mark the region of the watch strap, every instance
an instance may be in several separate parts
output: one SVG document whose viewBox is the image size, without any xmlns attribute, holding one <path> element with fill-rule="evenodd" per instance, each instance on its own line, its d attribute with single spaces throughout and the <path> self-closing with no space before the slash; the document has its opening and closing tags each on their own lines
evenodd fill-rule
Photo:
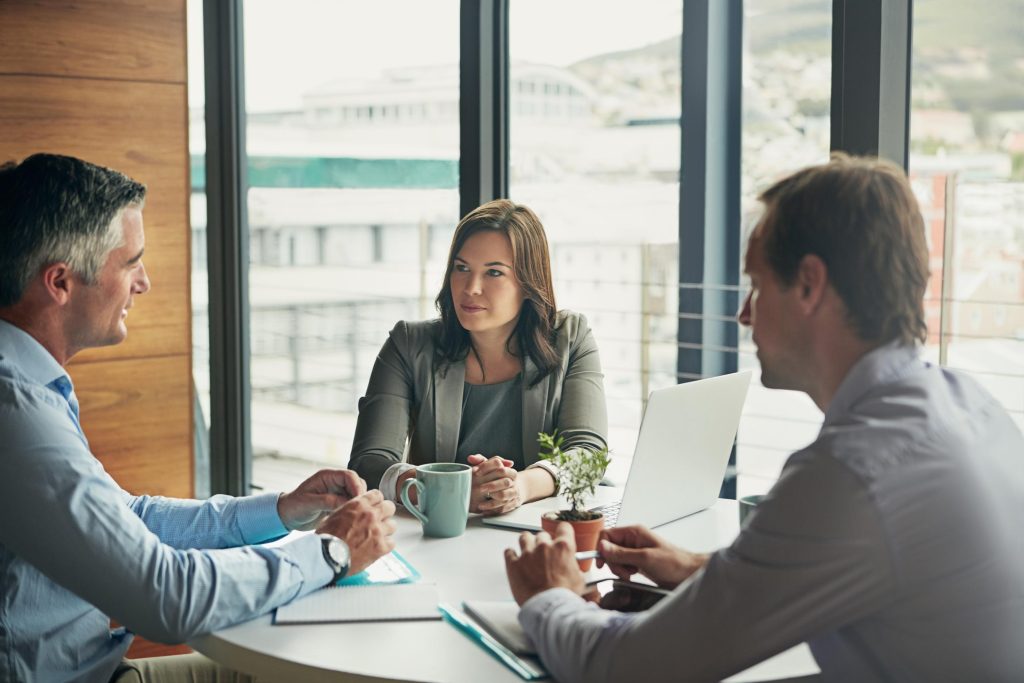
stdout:
<svg viewBox="0 0 1024 683">
<path fill-rule="evenodd" d="M 345 544 L 343 540 L 328 534 L 320 534 L 322 553 L 325 560 L 334 573 L 333 577 L 327 585 L 332 585 L 347 575 L 350 564 L 349 561 L 343 564 L 338 562 L 333 556 L 331 552 L 331 544 Z"/>
</svg>

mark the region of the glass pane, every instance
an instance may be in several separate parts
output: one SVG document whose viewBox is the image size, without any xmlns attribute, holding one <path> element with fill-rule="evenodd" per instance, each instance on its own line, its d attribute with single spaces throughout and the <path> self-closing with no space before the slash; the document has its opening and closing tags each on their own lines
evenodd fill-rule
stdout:
<svg viewBox="0 0 1024 683">
<path fill-rule="evenodd" d="M 597 340 L 604 369 L 610 426 L 609 444 L 613 452 L 612 478 L 623 477 L 634 446 L 644 401 L 650 390 L 675 383 L 676 353 L 678 221 L 682 2 L 678 0 L 640 0 L 630 3 L 617 2 L 518 0 L 510 4 L 511 138 L 510 198 L 531 207 L 543 220 L 551 245 L 557 305 L 586 314 Z"/>
<path fill-rule="evenodd" d="M 459 103 L 459 1 L 436 2 L 270 1 L 245 2 L 246 85 L 250 187 L 249 194 L 253 487 L 287 489 L 318 466 L 343 467 L 348 461 L 357 408 L 377 353 L 396 320 L 430 318 L 458 211 Z"/>
<path fill-rule="evenodd" d="M 1024 45 L 1021 41 L 1024 0 L 1006 0 L 989 4 L 983 13 L 951 0 L 917 0 L 914 5 L 910 175 L 925 217 L 933 273 L 926 298 L 930 337 L 926 352 L 931 359 L 957 369 L 966 370 L 991 391 L 1018 423 L 1024 427 L 1024 87 Z"/>
<path fill-rule="evenodd" d="M 803 166 L 827 161 L 829 155 L 831 72 L 832 0 L 745 0 L 744 22 L 741 210 L 748 233 L 757 221 L 762 207 L 755 197 L 776 179 Z M 814 440 L 823 416 L 806 395 L 796 392 L 769 390 L 760 385 L 758 363 L 749 331 L 740 331 L 739 369 L 753 369 L 755 374 L 741 420 L 737 448 L 737 496 L 762 493 L 771 487 L 789 454 Z"/>
</svg>

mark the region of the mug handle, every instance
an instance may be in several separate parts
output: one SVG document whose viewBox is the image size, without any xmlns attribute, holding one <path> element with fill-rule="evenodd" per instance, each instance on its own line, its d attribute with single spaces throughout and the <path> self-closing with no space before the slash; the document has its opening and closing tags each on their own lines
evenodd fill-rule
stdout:
<svg viewBox="0 0 1024 683">
<path fill-rule="evenodd" d="M 414 478 L 410 478 L 405 481 L 403 485 L 400 497 L 404 506 L 424 525 L 428 523 L 428 519 L 417 506 L 412 503 L 409 498 L 409 491 L 412 486 L 417 487 L 418 498 L 423 499 L 425 487 L 420 481 Z"/>
</svg>

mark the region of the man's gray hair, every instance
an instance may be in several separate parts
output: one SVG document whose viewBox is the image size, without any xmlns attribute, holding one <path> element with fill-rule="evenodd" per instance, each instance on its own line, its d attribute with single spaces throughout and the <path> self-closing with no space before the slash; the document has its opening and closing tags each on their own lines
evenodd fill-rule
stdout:
<svg viewBox="0 0 1024 683">
<path fill-rule="evenodd" d="M 87 283 L 94 284 L 109 254 L 123 243 L 121 216 L 127 207 L 142 207 L 147 188 L 122 173 L 71 157 L 48 154 L 35 154 L 19 163 L 9 162 L 0 167 L 0 307 L 12 306 L 21 299 L 28 284 L 43 268 L 54 263 L 63 262 Z"/>
</svg>

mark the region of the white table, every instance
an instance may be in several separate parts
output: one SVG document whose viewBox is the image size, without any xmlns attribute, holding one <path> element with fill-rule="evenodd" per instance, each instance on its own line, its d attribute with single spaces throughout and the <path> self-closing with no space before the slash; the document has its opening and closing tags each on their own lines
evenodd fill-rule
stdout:
<svg viewBox="0 0 1024 683">
<path fill-rule="evenodd" d="M 444 621 L 398 622 L 273 626 L 269 615 L 193 640 L 190 646 L 225 666 L 259 676 L 261 681 L 428 681 L 436 683 L 514 683 L 522 680 L 466 636 Z M 420 524 L 406 512 L 398 513 L 397 549 L 422 573 L 423 580 L 436 583 L 441 601 L 460 606 L 463 600 L 482 599 L 491 600 L 512 599 L 505 576 L 503 550 L 516 544 L 516 533 L 483 526 L 478 519 L 471 519 L 466 534 L 454 539 L 433 539 L 422 536 Z M 729 543 L 738 532 L 738 512 L 735 500 L 719 500 L 711 509 L 657 529 L 660 534 L 692 551 L 707 552 Z M 729 681 L 771 681 L 814 675 L 818 670 L 807 646 L 800 645 L 733 677 Z"/>
</svg>

